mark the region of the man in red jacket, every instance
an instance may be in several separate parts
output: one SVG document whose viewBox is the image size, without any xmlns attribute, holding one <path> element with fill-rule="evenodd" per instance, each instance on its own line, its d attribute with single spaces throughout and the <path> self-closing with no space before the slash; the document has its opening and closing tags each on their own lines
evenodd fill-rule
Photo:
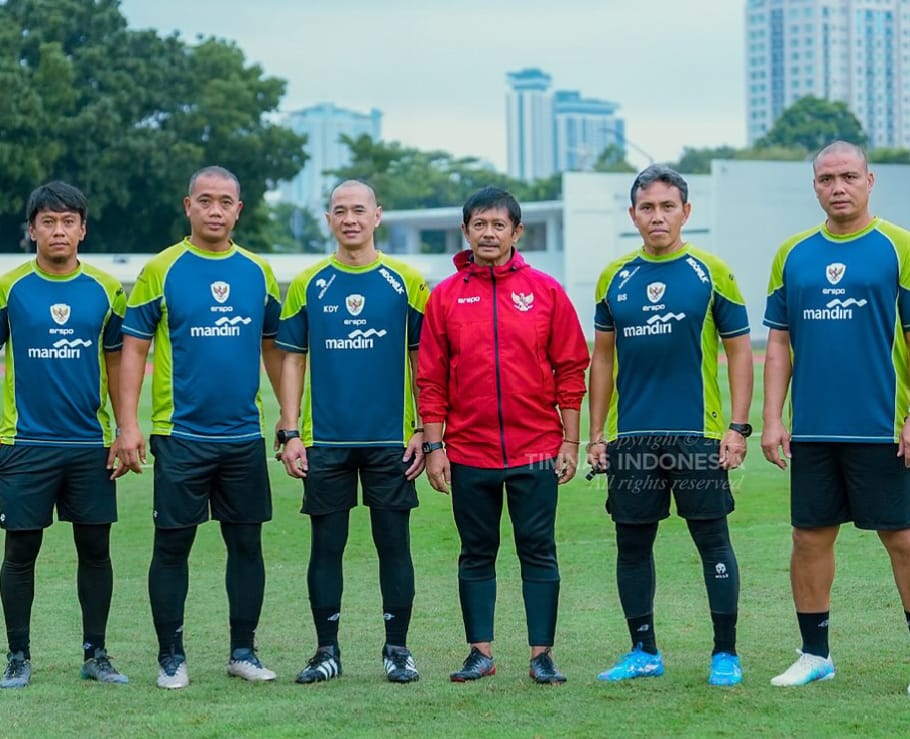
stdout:
<svg viewBox="0 0 910 739">
<path fill-rule="evenodd" d="M 462 682 L 496 674 L 491 648 L 496 590 L 496 565 L 504 487 L 520 562 L 531 658 L 529 675 L 538 683 L 553 684 L 566 681 L 552 661 L 559 590 L 559 577 L 554 534 L 558 484 L 569 482 L 576 473 L 579 439 L 579 418 L 589 354 L 576 312 L 557 280 L 529 266 L 515 248 L 523 231 L 520 206 L 511 193 L 489 186 L 473 194 L 464 205 L 462 230 L 471 248 L 455 256 L 456 273 L 435 287 L 426 306 L 418 363 L 419 412 L 425 427 L 423 447 L 429 481 L 436 490 L 447 494 L 451 485 L 454 517 L 462 545 L 459 561 L 459 593 L 466 634 L 471 650 L 461 669 L 451 674 L 451 681 Z"/>
</svg>

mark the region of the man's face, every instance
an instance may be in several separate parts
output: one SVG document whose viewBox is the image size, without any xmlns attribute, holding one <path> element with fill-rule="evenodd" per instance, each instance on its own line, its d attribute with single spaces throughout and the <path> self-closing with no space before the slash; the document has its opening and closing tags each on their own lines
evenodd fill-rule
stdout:
<svg viewBox="0 0 910 739">
<path fill-rule="evenodd" d="M 681 192 L 676 186 L 660 181 L 655 181 L 645 188 L 639 188 L 636 194 L 635 205 L 629 209 L 631 219 L 641 235 L 647 251 L 658 254 L 672 251 L 682 246 L 681 231 L 689 216 L 691 209 L 691 203 L 683 204 Z"/>
<path fill-rule="evenodd" d="M 86 235 L 86 226 L 80 214 L 72 211 L 58 212 L 42 208 L 35 216 L 34 220 L 27 225 L 30 238 L 35 241 L 38 259 L 49 266 L 60 267 L 74 267 L 77 260 L 77 247 Z"/>
<path fill-rule="evenodd" d="M 374 246 L 373 236 L 381 221 L 382 210 L 377 204 L 371 190 L 366 186 L 355 184 L 339 187 L 333 194 L 326 217 L 327 223 L 339 246 L 349 251 L 354 251 Z"/>
<path fill-rule="evenodd" d="M 200 245 L 223 245 L 229 241 L 243 205 L 239 197 L 239 190 L 235 180 L 215 174 L 206 174 L 197 178 L 192 191 L 184 200 L 185 212 L 191 226 L 191 239 Z"/>
<path fill-rule="evenodd" d="M 506 207 L 482 210 L 475 210 L 471 214 L 467 224 L 462 224 L 462 230 L 473 253 L 475 264 L 490 266 L 502 265 L 509 261 L 512 247 L 516 245 L 523 231 L 523 224 L 514 227 Z"/>
<path fill-rule="evenodd" d="M 870 195 L 874 181 L 873 175 L 868 170 L 862 158 L 855 153 L 848 150 L 840 151 L 835 150 L 823 156 L 816 162 L 813 184 L 819 203 L 832 223 L 847 223 L 863 217 L 867 214 Z"/>
</svg>

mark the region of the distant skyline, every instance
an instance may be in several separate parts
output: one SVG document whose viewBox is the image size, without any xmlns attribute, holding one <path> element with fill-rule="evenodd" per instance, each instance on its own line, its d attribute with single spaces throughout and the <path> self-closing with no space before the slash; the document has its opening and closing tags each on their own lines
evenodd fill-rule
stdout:
<svg viewBox="0 0 910 739">
<path fill-rule="evenodd" d="M 375 107 L 383 112 L 383 139 L 426 150 L 441 149 L 458 156 L 475 156 L 506 171 L 505 73 L 536 66 L 552 76 L 554 89 L 581 91 L 585 96 L 618 102 L 631 147 L 629 159 L 637 166 L 647 165 L 642 150 L 658 161 L 676 160 L 684 146 L 746 145 L 743 44 L 744 0 L 689 0 L 684 3 L 634 3 L 623 0 L 511 0 L 487 1 L 347 0 L 341 4 L 327 0 L 259 0 L 222 0 L 215 5 L 174 0 L 121 0 L 121 9 L 131 28 L 155 28 L 162 36 L 177 30 L 187 43 L 208 35 L 235 41 L 249 63 L 261 64 L 265 74 L 288 81 L 282 112 L 328 102 L 364 113 Z"/>
</svg>

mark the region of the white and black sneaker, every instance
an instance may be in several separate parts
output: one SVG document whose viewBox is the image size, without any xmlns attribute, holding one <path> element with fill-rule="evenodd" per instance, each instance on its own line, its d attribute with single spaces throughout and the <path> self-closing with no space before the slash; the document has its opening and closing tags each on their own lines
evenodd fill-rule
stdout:
<svg viewBox="0 0 910 739">
<path fill-rule="evenodd" d="M 342 667 L 340 657 L 340 649 L 336 646 L 318 647 L 314 656 L 309 660 L 307 665 L 296 677 L 296 683 L 307 684 L 330 680 L 342 676 Z"/>
<path fill-rule="evenodd" d="M 382 655 L 383 662 L 389 682 L 400 683 L 409 683 L 419 680 L 419 676 L 414 659 L 409 649 L 405 647 L 387 645 L 383 646 Z"/>
</svg>

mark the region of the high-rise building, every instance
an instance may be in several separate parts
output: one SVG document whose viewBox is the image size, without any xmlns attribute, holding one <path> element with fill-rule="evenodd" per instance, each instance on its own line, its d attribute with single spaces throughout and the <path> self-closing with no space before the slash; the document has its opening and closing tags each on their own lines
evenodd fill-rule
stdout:
<svg viewBox="0 0 910 739">
<path fill-rule="evenodd" d="M 553 118 L 552 97 L 549 91 L 551 77 L 538 69 L 525 69 L 518 72 L 507 73 L 506 77 L 509 87 L 506 98 L 507 132 L 507 170 L 509 175 L 522 180 L 530 180 L 551 175 L 554 170 Z"/>
<path fill-rule="evenodd" d="M 747 0 L 745 30 L 746 54 L 747 138 L 751 144 L 768 132 L 784 109 L 806 95 L 846 102 L 861 123 L 872 147 L 910 147 L 910 4 L 910 0 Z"/>
<path fill-rule="evenodd" d="M 553 96 L 555 135 L 555 171 L 585 171 L 591 169 L 605 149 L 613 146 L 613 159 L 622 159 L 626 146 L 625 142 L 624 121 L 615 116 L 619 106 L 614 102 L 585 98 L 575 91 L 556 91 Z"/>
<path fill-rule="evenodd" d="M 507 74 L 506 114 L 507 136 L 507 172 L 511 176 L 525 181 L 549 176 L 556 172 L 591 169 L 604 149 L 611 145 L 617 146 L 618 159 L 623 156 L 626 149 L 624 122 L 615 116 L 619 106 L 615 103 L 582 97 L 578 91 L 550 91 L 551 77 L 539 69 L 531 68 Z"/>
<path fill-rule="evenodd" d="M 343 135 L 355 138 L 365 134 L 378 141 L 381 137 L 381 111 L 374 109 L 366 114 L 340 108 L 331 103 L 322 103 L 317 105 L 285 114 L 283 124 L 297 133 L 307 135 L 306 151 L 308 156 L 305 166 L 293 180 L 279 183 L 280 199 L 308 209 L 315 214 L 324 212 L 327 205 L 328 190 L 334 183 L 334 178 L 323 173 L 345 166 L 351 162 L 349 148 L 339 139 Z"/>
</svg>

